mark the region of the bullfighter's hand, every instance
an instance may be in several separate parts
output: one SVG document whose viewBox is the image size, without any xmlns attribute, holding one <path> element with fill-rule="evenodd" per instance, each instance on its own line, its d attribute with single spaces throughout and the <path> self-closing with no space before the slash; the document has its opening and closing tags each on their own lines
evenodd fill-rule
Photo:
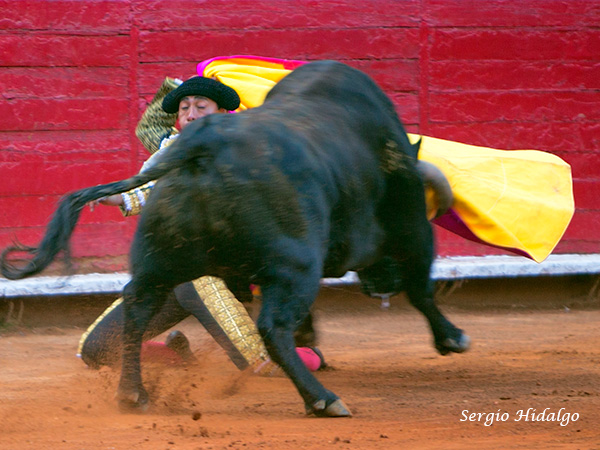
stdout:
<svg viewBox="0 0 600 450">
<path fill-rule="evenodd" d="M 124 202 L 122 196 L 119 194 L 109 196 L 101 198 L 88 203 L 92 212 L 98 203 L 99 204 L 110 206 L 121 206 Z"/>
</svg>

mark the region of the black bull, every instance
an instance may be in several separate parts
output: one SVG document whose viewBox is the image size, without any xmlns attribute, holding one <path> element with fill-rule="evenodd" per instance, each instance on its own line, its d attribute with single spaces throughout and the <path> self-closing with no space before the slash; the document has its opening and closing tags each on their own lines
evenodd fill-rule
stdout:
<svg viewBox="0 0 600 450">
<path fill-rule="evenodd" d="M 81 190 L 68 195 L 61 202 L 39 247 L 26 249 L 35 256 L 21 269 L 7 262 L 7 255 L 19 247 L 6 248 L 2 257 L 2 271 L 7 278 L 21 278 L 37 273 L 49 264 L 60 250 L 65 250 L 82 208 L 90 201 L 137 187 L 153 179 L 158 181 L 140 219 L 130 253 L 131 281 L 124 287 L 124 348 L 118 398 L 122 409 L 145 408 L 149 397 L 142 384 L 139 356 L 143 331 L 173 287 L 204 275 L 214 275 L 239 286 L 240 281 L 261 285 L 263 302 L 257 326 L 272 359 L 282 367 L 303 397 L 308 412 L 321 416 L 346 416 L 351 414 L 342 401 L 311 374 L 294 351 L 294 330 L 304 321 L 317 294 L 321 278 L 369 267 L 385 258 L 392 258 L 409 300 L 428 319 L 439 353 L 460 352 L 468 348 L 468 338 L 445 318 L 433 301 L 430 273 L 434 252 L 432 229 L 426 216 L 423 180 L 416 167 L 418 146 L 411 145 L 389 99 L 366 74 L 340 63 L 327 61 L 305 64 L 291 73 L 270 91 L 263 106 L 239 114 L 213 115 L 191 123 L 154 168 L 126 180 Z"/>
</svg>

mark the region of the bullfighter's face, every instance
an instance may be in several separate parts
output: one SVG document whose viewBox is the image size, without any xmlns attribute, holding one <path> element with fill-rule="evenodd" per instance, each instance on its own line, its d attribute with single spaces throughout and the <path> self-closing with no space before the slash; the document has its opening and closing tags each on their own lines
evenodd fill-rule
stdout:
<svg viewBox="0 0 600 450">
<path fill-rule="evenodd" d="M 223 108 L 219 108 L 216 102 L 203 96 L 187 96 L 180 100 L 178 115 L 178 122 L 181 129 L 188 125 L 193 121 L 201 117 L 216 113 L 223 113 L 227 111 Z"/>
</svg>

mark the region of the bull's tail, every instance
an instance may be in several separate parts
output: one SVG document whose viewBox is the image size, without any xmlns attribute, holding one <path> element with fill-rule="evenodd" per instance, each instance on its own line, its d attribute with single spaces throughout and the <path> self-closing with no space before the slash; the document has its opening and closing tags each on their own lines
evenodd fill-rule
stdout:
<svg viewBox="0 0 600 450">
<path fill-rule="evenodd" d="M 87 203 L 111 195 L 124 192 L 140 186 L 165 174 L 169 169 L 164 165 L 160 163 L 157 167 L 148 171 L 125 180 L 83 189 L 74 192 L 63 197 L 48 226 L 46 233 L 38 247 L 29 247 L 18 244 L 5 248 L 0 257 L 0 270 L 5 278 L 15 280 L 34 275 L 45 269 L 54 259 L 60 251 L 64 251 L 68 261 L 70 238 L 79 218 L 81 211 Z M 22 267 L 18 267 L 9 262 L 9 255 L 15 252 L 25 252 L 34 256 Z"/>
</svg>

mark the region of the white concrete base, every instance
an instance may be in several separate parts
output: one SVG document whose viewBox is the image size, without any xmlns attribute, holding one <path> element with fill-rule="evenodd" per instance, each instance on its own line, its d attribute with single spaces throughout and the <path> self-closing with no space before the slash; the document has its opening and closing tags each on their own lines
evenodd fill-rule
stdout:
<svg viewBox="0 0 600 450">
<path fill-rule="evenodd" d="M 432 267 L 432 277 L 435 281 L 493 278 L 500 278 L 546 276 L 559 276 L 583 274 L 600 274 L 600 254 L 565 254 L 561 255 L 552 255 L 540 264 L 524 257 L 513 256 L 454 257 L 437 258 Z M 341 278 L 324 278 L 321 284 L 330 286 L 348 284 L 357 284 L 359 280 L 355 272 L 349 272 Z"/>
<path fill-rule="evenodd" d="M 540 264 L 523 257 L 511 256 L 459 257 L 438 258 L 434 263 L 432 274 L 433 280 L 453 280 L 533 276 L 558 276 L 584 274 L 600 274 L 600 254 L 565 254 L 561 255 L 552 255 Z M 0 279 L 0 298 L 61 295 L 102 294 L 120 293 L 131 277 L 126 273 L 113 273 L 111 274 L 95 274 L 75 275 L 68 277 L 37 277 L 15 281 Z M 349 272 L 341 278 L 324 278 L 321 282 L 323 286 L 357 285 L 359 281 L 355 272 Z"/>
</svg>

